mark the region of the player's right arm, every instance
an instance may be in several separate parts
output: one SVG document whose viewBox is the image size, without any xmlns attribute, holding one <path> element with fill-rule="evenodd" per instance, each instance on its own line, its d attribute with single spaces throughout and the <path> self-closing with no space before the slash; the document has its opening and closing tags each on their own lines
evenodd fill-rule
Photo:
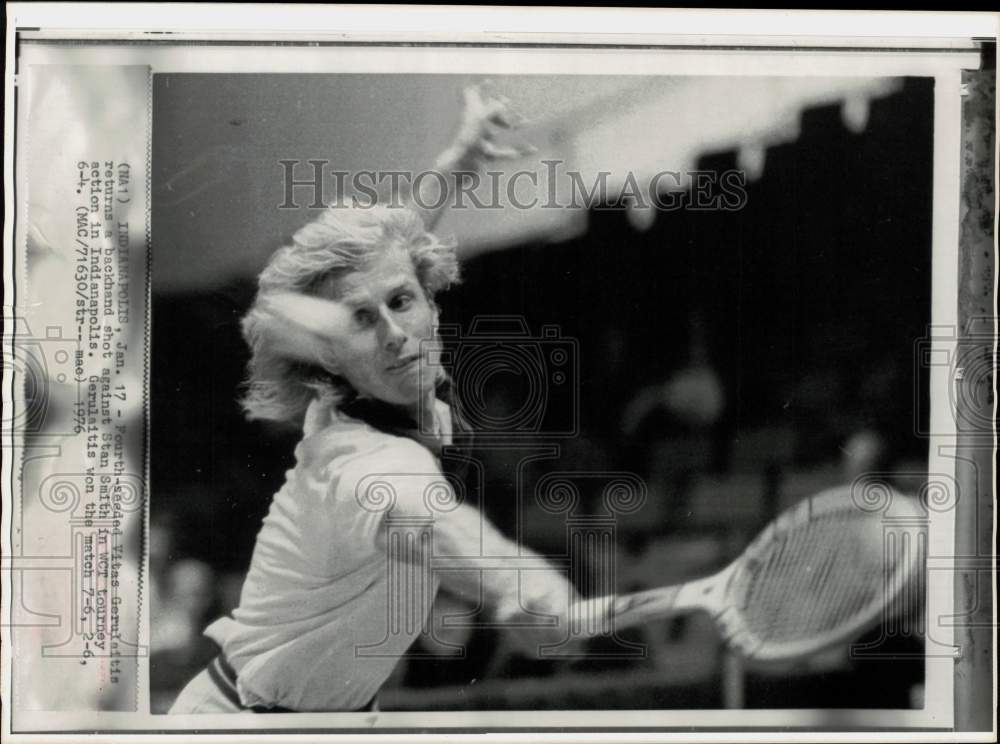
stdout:
<svg viewBox="0 0 1000 744">
<path fill-rule="evenodd" d="M 416 533 L 429 529 L 430 541 L 395 541 L 388 549 L 407 552 L 388 556 L 394 560 L 406 560 L 426 566 L 435 563 L 432 569 L 444 588 L 473 606 L 486 604 L 495 620 L 509 631 L 517 645 L 527 653 L 532 653 L 542 644 L 562 642 L 568 638 L 569 606 L 580 597 L 564 574 L 535 552 L 503 535 L 479 509 L 459 501 L 429 452 L 416 443 L 407 442 L 407 467 L 392 469 L 379 475 L 379 481 L 393 492 L 393 505 L 383 522 L 384 531 L 395 518 L 395 525 L 410 524 Z"/>
</svg>

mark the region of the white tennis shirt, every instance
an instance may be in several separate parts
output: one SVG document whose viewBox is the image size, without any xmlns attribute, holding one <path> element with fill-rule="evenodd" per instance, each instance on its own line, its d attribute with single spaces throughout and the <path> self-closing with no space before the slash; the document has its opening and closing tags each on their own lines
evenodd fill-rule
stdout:
<svg viewBox="0 0 1000 744">
<path fill-rule="evenodd" d="M 409 592 L 416 624 L 394 623 L 390 634 L 389 571 L 383 524 L 387 512 L 363 503 L 364 484 L 379 481 L 390 483 L 396 504 L 392 514 L 424 514 L 424 495 L 428 485 L 444 482 L 438 461 L 428 449 L 408 438 L 390 435 L 343 414 L 329 404 L 316 399 L 307 412 L 302 440 L 295 449 L 296 463 L 272 503 L 259 534 L 239 604 L 232 617 L 221 618 L 206 629 L 238 674 L 238 689 L 244 705 L 275 705 L 300 711 L 356 710 L 370 701 L 418 634 L 431 609 L 439 581 L 430 575 L 422 592 Z M 447 405 L 439 402 L 438 418 L 451 431 Z"/>
<path fill-rule="evenodd" d="M 307 410 L 303 439 L 295 449 L 296 463 L 274 500 L 260 530 L 238 608 L 206 629 L 238 674 L 237 687 L 244 706 L 278 706 L 298 711 L 357 710 L 369 702 L 422 631 L 439 585 L 438 573 L 429 567 L 430 556 L 449 558 L 491 556 L 492 569 L 443 571 L 450 590 L 473 604 L 486 603 L 497 621 L 523 623 L 525 613 L 563 619 L 576 592 L 564 573 L 532 551 L 505 538 L 476 508 L 458 502 L 432 451 L 411 438 L 386 433 L 341 412 L 329 402 L 318 398 Z M 447 404 L 437 400 L 436 416 L 441 443 L 451 443 L 451 417 Z M 562 642 L 566 624 L 536 634 L 529 630 L 527 649 L 535 649 L 542 640 Z M 405 548 L 407 541 L 433 532 L 422 554 Z"/>
</svg>

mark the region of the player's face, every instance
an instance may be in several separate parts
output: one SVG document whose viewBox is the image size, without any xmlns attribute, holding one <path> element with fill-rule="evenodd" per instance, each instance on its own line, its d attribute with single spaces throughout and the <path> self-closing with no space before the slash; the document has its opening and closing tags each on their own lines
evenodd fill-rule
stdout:
<svg viewBox="0 0 1000 744">
<path fill-rule="evenodd" d="M 426 296 L 418 280 L 410 256 L 401 249 L 390 249 L 380 254 L 362 269 L 329 281 L 320 291 L 321 296 L 334 300 L 346 307 L 349 315 L 346 331 L 338 340 L 334 354 L 334 372 L 345 378 L 358 393 L 400 406 L 418 405 L 434 388 L 435 372 L 430 360 L 438 313 Z"/>
</svg>

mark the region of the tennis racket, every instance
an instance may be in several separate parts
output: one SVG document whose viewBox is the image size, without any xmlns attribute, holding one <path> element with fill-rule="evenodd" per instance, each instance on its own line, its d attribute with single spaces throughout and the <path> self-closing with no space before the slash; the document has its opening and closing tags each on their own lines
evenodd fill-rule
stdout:
<svg viewBox="0 0 1000 744">
<path fill-rule="evenodd" d="M 850 486 L 831 489 L 805 499 L 776 518 L 749 545 L 739 558 L 715 575 L 682 584 L 622 595 L 584 600 L 572 605 L 570 617 L 584 627 L 583 636 L 592 636 L 695 610 L 705 610 L 713 617 L 727 645 L 745 658 L 764 661 L 797 658 L 852 639 L 873 626 L 899 603 L 900 595 L 917 587 L 923 569 L 922 552 L 913 529 L 926 521 L 926 514 L 917 501 L 885 488 L 891 507 L 891 520 L 881 511 L 867 511 L 854 502 Z"/>
</svg>

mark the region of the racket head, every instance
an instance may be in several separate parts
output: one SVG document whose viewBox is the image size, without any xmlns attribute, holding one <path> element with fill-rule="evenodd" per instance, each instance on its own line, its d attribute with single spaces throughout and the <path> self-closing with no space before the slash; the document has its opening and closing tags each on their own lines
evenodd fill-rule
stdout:
<svg viewBox="0 0 1000 744">
<path fill-rule="evenodd" d="M 729 568 L 717 621 L 729 646 L 746 658 L 761 661 L 780 661 L 805 656 L 854 638 L 877 624 L 922 571 L 926 515 L 916 500 L 884 487 L 890 510 L 872 511 L 855 502 L 851 485 L 829 489 L 801 501 L 777 517 L 749 545 Z"/>
</svg>

